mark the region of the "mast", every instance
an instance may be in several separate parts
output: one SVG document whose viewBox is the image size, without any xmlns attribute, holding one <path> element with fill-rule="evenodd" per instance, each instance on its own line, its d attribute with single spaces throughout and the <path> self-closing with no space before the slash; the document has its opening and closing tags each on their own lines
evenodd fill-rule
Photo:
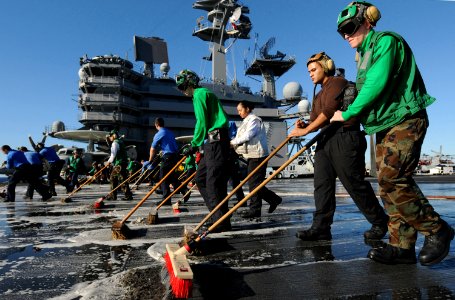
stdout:
<svg viewBox="0 0 455 300">
<path fill-rule="evenodd" d="M 220 84 L 227 84 L 226 67 L 226 55 L 227 49 L 225 46 L 225 41 L 230 38 L 239 39 L 250 39 L 249 33 L 252 27 L 250 20 L 245 14 L 249 13 L 248 7 L 239 5 L 236 0 L 199 0 L 193 3 L 193 8 L 208 11 L 207 16 L 207 20 L 212 23 L 206 25 L 201 23 L 201 16 L 197 21 L 198 27 L 194 30 L 193 35 L 203 40 L 211 43 L 210 52 L 210 56 L 206 59 L 212 62 L 212 82 Z M 233 29 L 227 30 L 228 21 L 231 22 Z"/>
</svg>

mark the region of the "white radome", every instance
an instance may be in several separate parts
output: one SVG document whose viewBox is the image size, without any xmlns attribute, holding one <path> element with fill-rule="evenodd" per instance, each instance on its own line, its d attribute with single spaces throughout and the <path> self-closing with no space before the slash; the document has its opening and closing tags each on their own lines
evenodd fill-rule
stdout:
<svg viewBox="0 0 455 300">
<path fill-rule="evenodd" d="M 168 73 L 170 69 L 170 67 L 168 63 L 162 63 L 160 66 L 160 71 L 163 73 Z"/>
<path fill-rule="evenodd" d="M 298 104 L 298 111 L 301 113 L 309 113 L 310 103 L 308 99 L 302 99 Z"/>
<path fill-rule="evenodd" d="M 283 88 L 283 95 L 284 99 L 289 100 L 300 100 L 303 92 L 302 86 L 297 82 L 288 82 Z"/>
<path fill-rule="evenodd" d="M 51 130 L 53 132 L 58 132 L 65 131 L 65 124 L 61 121 L 55 121 L 52 123 Z"/>
</svg>

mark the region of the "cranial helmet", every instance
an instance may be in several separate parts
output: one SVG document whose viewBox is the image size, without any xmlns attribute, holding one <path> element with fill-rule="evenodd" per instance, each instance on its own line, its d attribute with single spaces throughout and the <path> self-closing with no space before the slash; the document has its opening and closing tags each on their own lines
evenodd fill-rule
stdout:
<svg viewBox="0 0 455 300">
<path fill-rule="evenodd" d="M 316 54 L 315 54 L 310 57 L 307 62 L 307 67 L 310 63 L 314 62 L 318 62 L 321 66 L 323 69 L 325 74 L 329 76 L 333 76 L 335 73 L 335 64 L 333 60 L 327 55 L 326 56 L 325 52 L 321 52 Z"/>
<path fill-rule="evenodd" d="M 350 35 L 354 34 L 363 23 L 366 19 L 374 27 L 381 17 L 380 11 L 375 6 L 370 3 L 362 1 L 357 1 L 351 3 L 342 10 L 339 15 L 337 21 L 338 31 L 344 39 L 344 35 Z"/>
<path fill-rule="evenodd" d="M 199 83 L 200 79 L 196 73 L 190 70 L 186 69 L 185 69 L 181 71 L 180 71 L 178 75 L 176 77 L 176 84 L 178 89 L 183 91 L 187 89 L 188 87 L 192 87 L 195 88 L 199 86 Z"/>
</svg>

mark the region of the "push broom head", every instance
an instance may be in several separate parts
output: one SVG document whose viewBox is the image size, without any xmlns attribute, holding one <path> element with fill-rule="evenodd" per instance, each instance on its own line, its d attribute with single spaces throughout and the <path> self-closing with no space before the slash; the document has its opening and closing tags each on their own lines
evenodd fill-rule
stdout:
<svg viewBox="0 0 455 300">
<path fill-rule="evenodd" d="M 181 213 L 181 210 L 179 208 L 179 202 L 176 202 L 176 203 L 172 205 L 173 211 L 176 215 L 177 214 Z"/>
<path fill-rule="evenodd" d="M 103 198 L 101 198 L 93 204 L 93 208 L 96 209 L 100 209 L 104 207 L 105 206 L 104 203 Z"/>
<path fill-rule="evenodd" d="M 112 229 L 112 235 L 113 239 L 118 240 L 125 240 L 131 237 L 132 232 L 131 231 L 127 225 L 120 221 L 116 221 L 113 225 L 111 231 Z"/>
<path fill-rule="evenodd" d="M 176 244 L 166 244 L 166 249 L 167 251 L 164 257 L 166 269 L 168 270 L 169 276 L 169 283 L 171 287 L 173 294 L 175 298 L 190 298 L 192 295 L 192 289 L 193 273 L 186 257 L 186 255 L 181 255 L 175 252 L 179 250 L 179 246 Z"/>
<path fill-rule="evenodd" d="M 71 197 L 64 197 L 66 198 L 61 198 L 61 203 L 67 203 L 72 202 L 72 201 Z"/>
<path fill-rule="evenodd" d="M 158 222 L 158 212 L 154 207 L 150 212 L 147 218 L 147 224 L 150 225 L 157 224 Z"/>
</svg>

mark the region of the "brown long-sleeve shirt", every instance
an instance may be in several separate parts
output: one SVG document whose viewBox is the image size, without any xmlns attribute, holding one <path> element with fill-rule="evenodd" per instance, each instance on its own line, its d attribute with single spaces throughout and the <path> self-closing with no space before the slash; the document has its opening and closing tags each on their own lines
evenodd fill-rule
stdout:
<svg viewBox="0 0 455 300">
<path fill-rule="evenodd" d="M 310 116 L 310 121 L 312 122 L 322 113 L 330 120 L 334 113 L 341 108 L 343 96 L 343 89 L 345 88 L 348 81 L 341 77 L 329 77 L 326 83 L 322 85 L 322 89 L 317 93 L 313 100 L 312 106 L 312 110 Z M 358 126 L 359 123 L 356 118 L 353 118 L 344 123 L 344 127 L 347 127 L 355 125 Z"/>
</svg>

